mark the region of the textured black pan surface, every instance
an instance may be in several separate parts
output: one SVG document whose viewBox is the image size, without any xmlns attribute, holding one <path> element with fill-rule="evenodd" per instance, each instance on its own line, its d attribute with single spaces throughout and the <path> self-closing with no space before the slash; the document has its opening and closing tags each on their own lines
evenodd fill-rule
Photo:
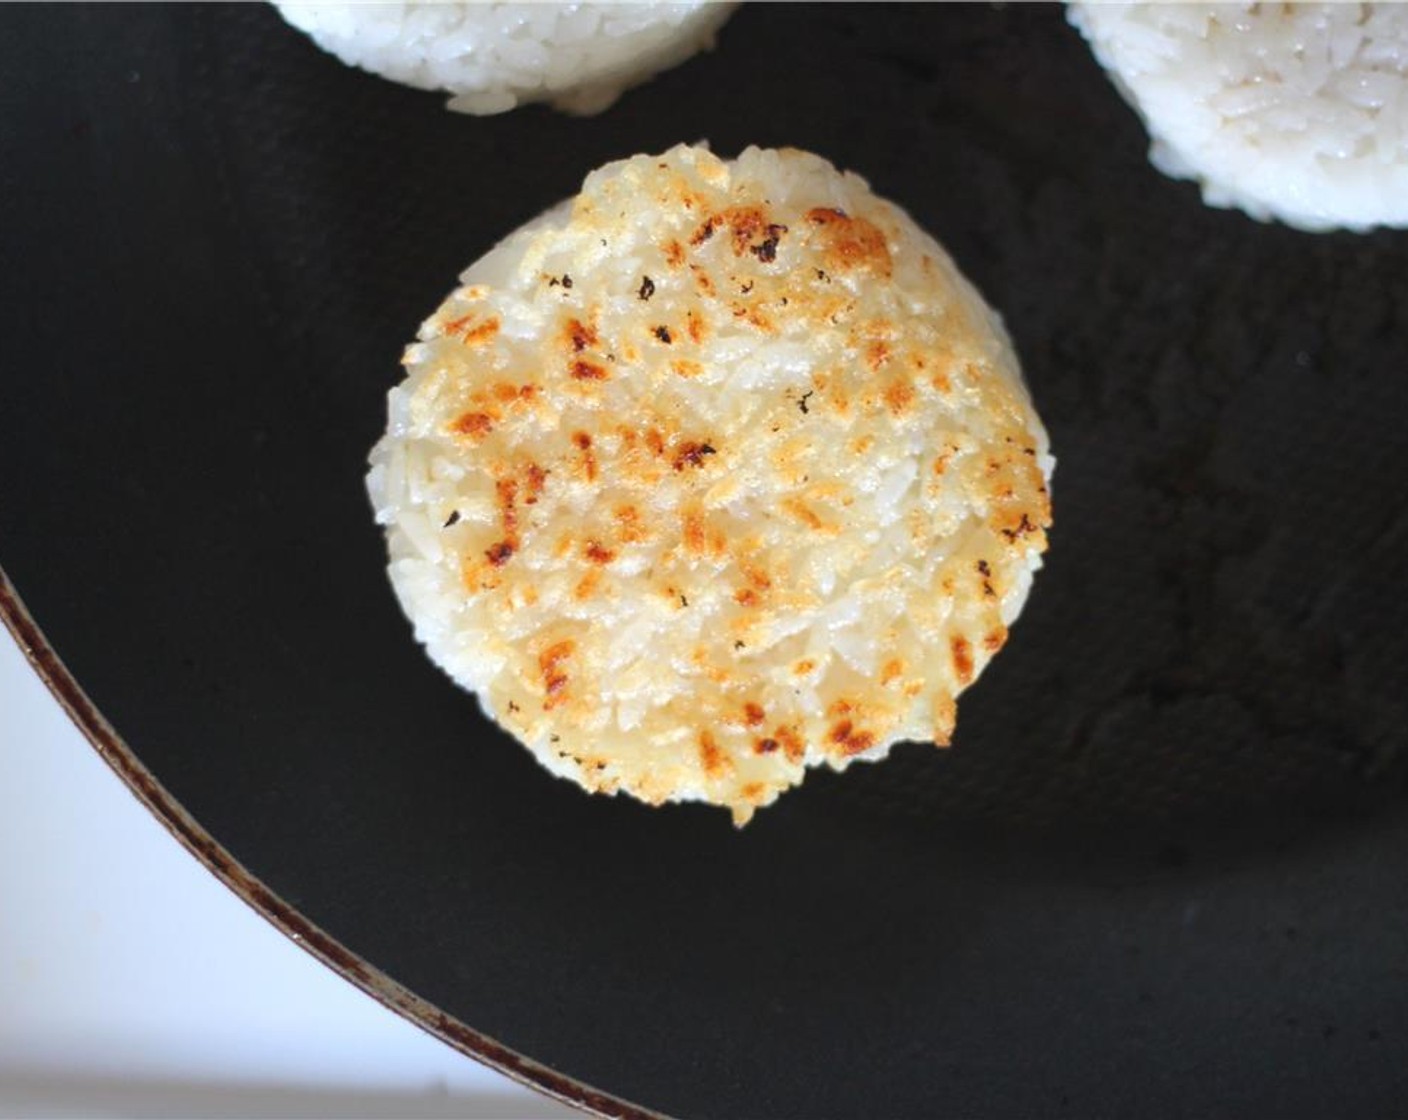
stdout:
<svg viewBox="0 0 1408 1120">
<path fill-rule="evenodd" d="M 533 108 L 486 120 L 447 114 L 438 99 L 344 68 L 259 7 L 0 7 L 0 560 L 60 654 L 139 757 L 221 844 L 312 921 L 450 1015 L 559 1070 L 640 1105 L 687 1116 L 1382 1115 L 1408 1107 L 1408 235 L 1308 235 L 1202 207 L 1196 191 L 1148 168 L 1143 131 L 1055 7 L 747 7 L 723 30 L 719 47 L 584 121 Z M 722 812 L 589 798 L 545 774 L 421 656 L 390 594 L 361 482 L 402 346 L 469 261 L 608 159 L 705 137 L 726 155 L 751 142 L 811 148 L 864 175 L 935 233 L 1007 318 L 1058 456 L 1052 553 L 1011 644 L 961 706 L 955 748 L 902 747 L 888 763 L 815 778 L 737 833 Z"/>
</svg>

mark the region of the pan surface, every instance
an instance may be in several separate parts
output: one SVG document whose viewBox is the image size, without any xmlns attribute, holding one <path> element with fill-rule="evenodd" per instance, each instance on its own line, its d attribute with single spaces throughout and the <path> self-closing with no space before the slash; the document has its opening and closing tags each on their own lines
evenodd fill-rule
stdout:
<svg viewBox="0 0 1408 1120">
<path fill-rule="evenodd" d="M 454 1042 L 595 1109 L 692 1116 L 1383 1115 L 1408 1103 L 1408 595 L 1408 234 L 1308 235 L 1214 210 L 1146 165 L 1144 133 L 1056 7 L 745 6 L 723 30 L 718 47 L 583 121 L 535 108 L 478 120 L 325 57 L 263 5 L 0 8 L 0 353 L 0 562 L 18 594 L 0 596 L 8 622 L 64 660 L 43 666 L 115 763 L 207 863 L 346 974 Z M 361 480 L 402 348 L 467 263 L 609 159 L 705 137 L 726 156 L 749 143 L 808 147 L 863 175 L 935 234 L 1007 319 L 1058 457 L 1052 551 L 1011 644 L 962 704 L 955 747 L 905 746 L 883 765 L 815 776 L 739 832 L 720 811 L 591 798 L 548 776 L 422 657 L 391 596 Z"/>
</svg>

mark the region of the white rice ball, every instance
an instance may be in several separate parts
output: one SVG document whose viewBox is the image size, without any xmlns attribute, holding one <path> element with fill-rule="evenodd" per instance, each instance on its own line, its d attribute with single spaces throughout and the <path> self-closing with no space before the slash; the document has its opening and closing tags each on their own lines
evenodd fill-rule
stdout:
<svg viewBox="0 0 1408 1120">
<path fill-rule="evenodd" d="M 1068 12 L 1121 92 L 1143 118 L 1152 140 L 1150 159 L 1166 175 L 1199 181 L 1208 205 L 1239 208 L 1257 219 L 1276 219 L 1306 230 L 1408 225 L 1408 4 L 1139 3 L 1076 3 Z"/>
<path fill-rule="evenodd" d="M 569 112 L 586 115 L 606 109 L 623 91 L 713 45 L 714 35 L 737 5 L 707 0 L 560 3 L 552 2 L 326 2 L 322 0 L 273 0 L 285 19 L 342 61 L 416 88 L 451 91 L 450 109 L 478 115 L 496 114 L 526 103 L 542 101 Z"/>
<path fill-rule="evenodd" d="M 623 791 L 651 803 L 692 798 L 730 807 L 740 823 L 814 767 L 883 757 L 900 738 L 950 742 L 957 698 L 1006 640 L 1045 548 L 1051 456 L 1002 325 L 936 242 L 859 179 L 806 152 L 750 148 L 728 163 L 695 146 L 613 163 L 587 177 L 581 194 L 518 231 L 472 266 L 404 355 L 405 380 L 390 393 L 388 430 L 371 455 L 369 495 L 389 539 L 391 583 L 427 652 L 550 769 L 596 792 Z"/>
</svg>

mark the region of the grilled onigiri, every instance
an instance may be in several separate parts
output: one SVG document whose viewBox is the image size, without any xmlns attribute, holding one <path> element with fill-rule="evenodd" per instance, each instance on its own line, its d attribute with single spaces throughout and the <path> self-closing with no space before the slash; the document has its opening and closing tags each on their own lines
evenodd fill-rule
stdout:
<svg viewBox="0 0 1408 1120">
<path fill-rule="evenodd" d="M 1199 181 L 1208 205 L 1239 208 L 1257 219 L 1275 219 L 1309 231 L 1341 227 L 1355 230 L 1408 224 L 1408 4 L 1082 3 L 1070 5 L 1070 15 L 1123 95 L 1142 117 L 1152 140 L 1150 160 L 1165 175 Z"/>
<path fill-rule="evenodd" d="M 817 765 L 879 759 L 901 738 L 950 742 L 957 698 L 1007 640 L 1046 547 L 1052 458 L 1003 326 L 938 244 L 861 180 L 804 151 L 747 149 L 733 162 L 684 146 L 611 164 L 587 177 L 580 195 L 520 229 L 472 266 L 404 355 L 405 380 L 390 392 L 388 430 L 371 455 L 369 494 L 389 541 L 391 583 L 430 656 L 549 769 L 595 792 L 625 792 L 650 803 L 697 799 L 731 808 L 739 824 Z"/>
<path fill-rule="evenodd" d="M 571 113 L 592 114 L 605 109 L 625 90 L 713 45 L 714 34 L 737 5 L 716 0 L 637 0 L 633 2 L 362 2 L 339 0 L 273 0 L 285 19 L 343 62 L 417 88 L 452 92 L 449 109 L 480 115 L 499 113 L 529 102 L 544 101 Z"/>
</svg>

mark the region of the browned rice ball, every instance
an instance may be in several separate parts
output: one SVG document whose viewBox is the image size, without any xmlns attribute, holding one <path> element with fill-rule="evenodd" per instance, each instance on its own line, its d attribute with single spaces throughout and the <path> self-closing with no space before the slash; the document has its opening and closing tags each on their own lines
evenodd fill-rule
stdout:
<svg viewBox="0 0 1408 1120">
<path fill-rule="evenodd" d="M 740 824 L 815 767 L 882 758 L 898 739 L 951 741 L 956 699 L 1006 641 L 1046 548 L 1052 458 L 1002 325 L 936 242 L 860 180 L 803 151 L 748 149 L 733 162 L 685 146 L 612 164 L 588 176 L 580 195 L 516 232 L 469 269 L 405 354 L 406 379 L 390 393 L 388 432 L 373 452 L 369 486 L 378 519 L 388 530 L 391 581 L 428 654 L 553 771 L 595 792 L 625 792 L 651 803 L 695 799 L 729 807 Z"/>
</svg>

